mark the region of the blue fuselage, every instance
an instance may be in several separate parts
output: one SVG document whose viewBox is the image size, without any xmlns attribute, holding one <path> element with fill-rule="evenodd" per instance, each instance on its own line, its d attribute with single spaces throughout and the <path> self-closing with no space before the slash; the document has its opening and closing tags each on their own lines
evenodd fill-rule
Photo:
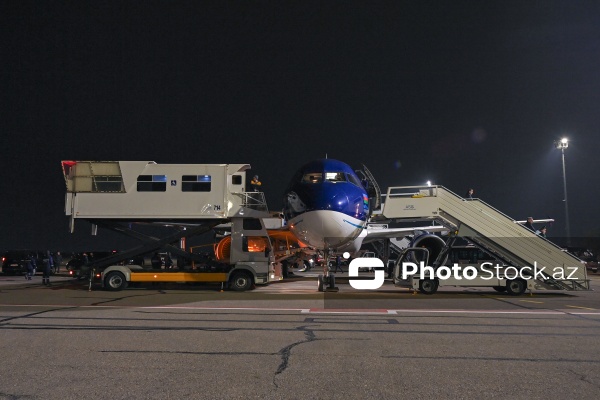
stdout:
<svg viewBox="0 0 600 400">
<path fill-rule="evenodd" d="M 337 248 L 356 238 L 365 226 L 369 213 L 369 201 L 367 193 L 360 180 L 350 166 L 340 161 L 329 159 L 324 159 L 311 162 L 303 166 L 296 172 L 285 193 L 284 200 L 284 213 L 291 231 L 302 241 L 309 246 L 321 249 L 326 248 Z"/>
</svg>

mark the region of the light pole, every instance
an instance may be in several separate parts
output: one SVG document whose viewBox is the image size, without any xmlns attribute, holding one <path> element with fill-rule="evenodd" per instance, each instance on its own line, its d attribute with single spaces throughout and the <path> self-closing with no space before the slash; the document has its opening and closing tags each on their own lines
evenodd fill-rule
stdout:
<svg viewBox="0 0 600 400">
<path fill-rule="evenodd" d="M 561 150 L 562 156 L 562 166 L 563 178 L 564 200 L 565 207 L 566 227 L 566 234 L 567 246 L 571 246 L 570 235 L 569 215 L 568 210 L 567 187 L 566 178 L 565 155 L 565 149 L 568 148 L 568 138 L 563 138 L 559 141 L 555 141 L 555 147 Z"/>
</svg>

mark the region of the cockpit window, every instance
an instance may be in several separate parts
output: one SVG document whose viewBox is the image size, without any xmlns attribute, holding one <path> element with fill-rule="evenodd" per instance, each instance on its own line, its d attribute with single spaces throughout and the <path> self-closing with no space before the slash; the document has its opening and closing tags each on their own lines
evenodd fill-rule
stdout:
<svg viewBox="0 0 600 400">
<path fill-rule="evenodd" d="M 325 174 L 325 178 L 327 181 L 336 182 L 345 182 L 346 180 L 345 174 L 342 172 L 326 172 Z"/>
<path fill-rule="evenodd" d="M 349 182 L 354 183 L 352 184 L 359 186 L 357 187 L 362 187 L 362 185 L 359 179 L 354 175 L 348 173 L 347 175 L 346 173 Z"/>
<path fill-rule="evenodd" d="M 318 172 L 313 172 L 315 173 L 308 173 L 303 175 L 302 180 L 303 183 L 318 183 L 322 182 L 322 173 Z"/>
</svg>

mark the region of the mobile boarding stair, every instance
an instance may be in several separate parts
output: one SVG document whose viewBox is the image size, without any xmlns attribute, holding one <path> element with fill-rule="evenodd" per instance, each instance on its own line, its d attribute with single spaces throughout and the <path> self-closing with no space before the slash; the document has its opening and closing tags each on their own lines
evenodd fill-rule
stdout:
<svg viewBox="0 0 600 400">
<path fill-rule="evenodd" d="M 548 290 L 590 290 L 589 282 L 585 266 L 579 259 L 544 238 L 537 235 L 511 218 L 478 199 L 465 199 L 441 186 L 409 186 L 405 187 L 389 187 L 382 212 L 385 218 L 406 221 L 435 221 L 452 231 L 457 232 L 456 236 L 463 237 L 494 256 L 507 265 L 512 266 L 520 270 L 525 267 L 541 269 L 545 267 L 543 272 L 531 277 L 528 281 L 527 289 Z"/>
</svg>

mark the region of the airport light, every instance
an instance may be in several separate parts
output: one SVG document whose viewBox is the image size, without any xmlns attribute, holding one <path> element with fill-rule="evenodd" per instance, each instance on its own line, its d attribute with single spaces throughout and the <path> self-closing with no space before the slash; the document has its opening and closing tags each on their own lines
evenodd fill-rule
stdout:
<svg viewBox="0 0 600 400">
<path fill-rule="evenodd" d="M 562 138 L 562 139 L 554 143 L 556 148 L 561 150 L 562 156 L 562 166 L 563 178 L 564 200 L 565 207 L 566 227 L 566 234 L 567 246 L 571 246 L 570 237 L 570 229 L 568 208 L 567 189 L 566 177 L 565 154 L 565 149 L 568 148 L 568 138 Z"/>
</svg>

